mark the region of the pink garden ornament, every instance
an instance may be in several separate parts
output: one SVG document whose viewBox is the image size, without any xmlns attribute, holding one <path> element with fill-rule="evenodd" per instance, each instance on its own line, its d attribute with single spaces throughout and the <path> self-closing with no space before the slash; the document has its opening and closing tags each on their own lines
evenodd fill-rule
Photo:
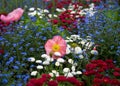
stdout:
<svg viewBox="0 0 120 86">
<path fill-rule="evenodd" d="M 22 8 L 18 8 L 16 9 L 11 12 L 6 16 L 5 15 L 1 15 L 0 18 L 2 21 L 6 23 L 11 22 L 18 21 L 21 17 L 23 14 L 24 10 Z"/>
<path fill-rule="evenodd" d="M 60 36 L 54 36 L 53 39 L 49 39 L 46 43 L 45 45 L 45 49 L 47 54 L 48 55 L 52 56 L 55 60 L 56 59 L 65 55 L 66 53 L 66 49 L 67 45 L 65 40 Z M 59 56 L 56 55 L 56 51 L 59 55 Z"/>
</svg>

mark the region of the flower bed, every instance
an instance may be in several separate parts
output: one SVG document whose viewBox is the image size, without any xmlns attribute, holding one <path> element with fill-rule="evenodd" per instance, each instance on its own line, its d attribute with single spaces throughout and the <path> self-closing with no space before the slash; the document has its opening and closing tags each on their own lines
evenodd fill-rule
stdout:
<svg viewBox="0 0 120 86">
<path fill-rule="evenodd" d="M 44 0 L 41 3 L 45 6 L 39 7 L 40 6 L 31 7 L 27 6 L 13 9 L 13 11 L 10 11 L 6 14 L 2 12 L 0 15 L 0 84 L 3 86 L 69 86 L 67 85 L 74 86 L 120 86 L 120 25 L 119 12 L 120 8 L 118 4 L 115 5 L 116 2 L 108 3 L 103 0 L 86 0 L 84 1 L 80 0 L 76 1 L 70 0 Z M 35 4 L 36 3 L 40 3 L 36 0 Z"/>
</svg>

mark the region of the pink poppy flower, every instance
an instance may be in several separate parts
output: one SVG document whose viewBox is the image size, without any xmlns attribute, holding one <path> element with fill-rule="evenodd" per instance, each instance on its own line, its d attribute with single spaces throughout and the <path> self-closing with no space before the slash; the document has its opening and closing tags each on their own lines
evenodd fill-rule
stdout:
<svg viewBox="0 0 120 86">
<path fill-rule="evenodd" d="M 66 53 L 66 49 L 67 45 L 66 47 L 66 41 L 60 36 L 54 36 L 53 39 L 50 39 L 46 42 L 45 47 L 46 53 L 51 56 L 55 59 L 56 59 L 65 55 Z M 55 55 L 56 52 L 59 53 L 59 56 Z"/>
<path fill-rule="evenodd" d="M 5 23 L 17 21 L 20 19 L 23 14 L 24 10 L 20 8 L 18 8 L 14 10 L 7 15 L 8 16 L 2 15 L 0 17 L 1 21 L 5 22 Z"/>
</svg>

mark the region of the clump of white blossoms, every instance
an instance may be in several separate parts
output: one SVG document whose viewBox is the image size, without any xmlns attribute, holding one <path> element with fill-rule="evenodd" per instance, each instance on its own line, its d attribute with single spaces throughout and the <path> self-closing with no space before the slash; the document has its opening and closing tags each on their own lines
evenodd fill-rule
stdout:
<svg viewBox="0 0 120 86">
<path fill-rule="evenodd" d="M 70 10 L 71 11 L 71 16 L 74 16 L 72 14 L 79 14 L 74 17 L 78 18 L 82 16 L 86 16 L 89 17 L 93 16 L 96 12 L 97 11 L 93 8 L 95 8 L 94 3 L 91 3 L 88 8 L 84 8 L 84 7 L 78 4 L 74 5 L 76 4 L 69 4 L 68 8 L 63 8 L 59 9 L 61 8 L 56 8 L 56 11 L 60 13 L 66 11 L 66 10 Z M 76 8 L 77 8 L 77 9 L 76 10 Z"/>
<path fill-rule="evenodd" d="M 44 16 L 45 18 L 48 13 L 49 15 L 49 10 L 45 9 L 37 8 L 31 7 L 33 8 L 29 8 L 28 16 L 32 17 L 37 16 L 42 19 Z"/>
<path fill-rule="evenodd" d="M 70 37 L 66 37 L 67 46 L 66 53 L 66 54 L 70 54 L 70 53 L 78 55 L 77 56 L 77 58 L 81 58 L 81 59 L 88 56 L 87 54 L 89 53 L 93 54 L 93 51 L 91 51 L 92 49 L 95 45 L 94 41 L 93 43 L 91 37 L 89 36 L 87 36 L 85 40 L 85 38 L 82 38 L 78 35 L 71 35 Z M 96 54 L 97 56 L 97 51 Z"/>
</svg>

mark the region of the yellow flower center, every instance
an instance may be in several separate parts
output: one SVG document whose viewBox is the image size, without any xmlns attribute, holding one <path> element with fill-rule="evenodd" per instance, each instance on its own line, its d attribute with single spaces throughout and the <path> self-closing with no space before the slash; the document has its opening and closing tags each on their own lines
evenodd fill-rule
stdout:
<svg viewBox="0 0 120 86">
<path fill-rule="evenodd" d="M 78 46 L 76 43 L 72 43 L 71 46 L 72 47 L 74 48 Z"/>
<path fill-rule="evenodd" d="M 52 51 L 55 52 L 56 52 L 60 50 L 60 46 L 58 44 L 54 44 L 52 48 Z"/>
</svg>

